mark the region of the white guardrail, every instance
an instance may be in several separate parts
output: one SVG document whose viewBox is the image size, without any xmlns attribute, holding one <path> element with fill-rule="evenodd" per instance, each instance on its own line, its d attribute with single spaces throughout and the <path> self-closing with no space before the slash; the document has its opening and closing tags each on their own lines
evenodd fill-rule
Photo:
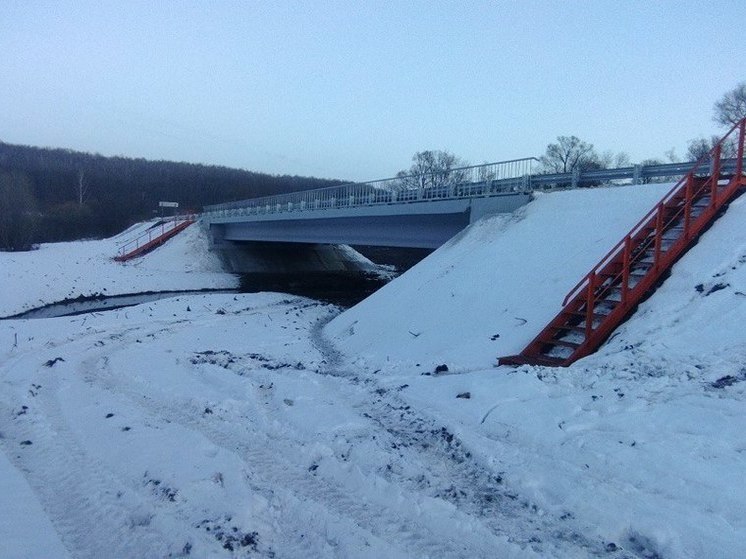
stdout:
<svg viewBox="0 0 746 559">
<path fill-rule="evenodd" d="M 534 174 L 539 160 L 532 157 L 507 161 L 397 177 L 367 182 L 349 184 L 250 199 L 208 206 L 204 208 L 202 215 L 208 219 L 233 216 L 312 211 L 333 208 L 348 208 L 364 206 L 492 196 L 515 192 L 527 192 L 552 188 L 573 188 L 578 186 L 624 180 L 636 184 L 656 178 L 674 180 L 690 171 L 695 162 L 688 162 L 642 166 L 638 165 L 614 169 L 604 169 L 582 172 L 547 174 Z M 723 160 L 721 171 L 725 173 L 730 169 L 735 169 L 735 159 Z"/>
<path fill-rule="evenodd" d="M 249 215 L 375 205 L 412 202 L 439 199 L 455 199 L 490 195 L 525 189 L 530 183 L 532 169 L 538 160 L 533 157 L 454 169 L 446 171 L 437 171 L 360 183 L 352 183 L 317 189 L 244 200 L 204 207 L 203 216 Z"/>
</svg>

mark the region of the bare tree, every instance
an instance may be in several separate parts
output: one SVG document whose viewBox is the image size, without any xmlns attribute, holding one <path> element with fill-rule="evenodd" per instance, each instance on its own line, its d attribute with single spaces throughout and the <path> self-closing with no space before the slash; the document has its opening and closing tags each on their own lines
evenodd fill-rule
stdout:
<svg viewBox="0 0 746 559">
<path fill-rule="evenodd" d="M 712 135 L 709 140 L 703 137 L 690 140 L 688 144 L 687 157 L 689 161 L 696 161 L 708 155 L 715 146 L 721 140 L 718 136 Z M 732 158 L 736 157 L 737 151 L 737 147 L 733 141 L 725 141 L 722 146 L 721 153 L 721 158 Z"/>
<path fill-rule="evenodd" d="M 668 182 L 668 177 L 649 177 L 645 178 L 641 178 L 641 184 L 647 184 L 659 182 Z M 664 163 L 660 160 L 655 158 L 651 158 L 643 160 L 639 163 L 643 167 L 662 165 Z"/>
<path fill-rule="evenodd" d="M 719 124 L 726 126 L 734 125 L 742 119 L 746 117 L 746 81 L 739 84 L 732 90 L 723 95 L 721 99 L 714 104 L 714 120 Z"/>
<path fill-rule="evenodd" d="M 78 205 L 82 206 L 84 202 L 87 197 L 88 186 L 88 182 L 85 175 L 85 171 L 83 169 L 79 169 L 77 176 L 77 197 Z"/>
<path fill-rule="evenodd" d="M 496 173 L 493 166 L 483 166 L 478 168 L 477 179 L 480 182 L 490 182 L 496 178 Z M 487 165 L 486 161 L 483 165 Z"/>
<path fill-rule="evenodd" d="M 631 166 L 631 157 L 625 152 L 619 152 L 615 154 L 612 150 L 607 150 L 598 158 L 601 168 L 622 168 Z"/>
<path fill-rule="evenodd" d="M 442 188 L 465 182 L 468 173 L 460 168 L 468 164 L 448 151 L 432 150 L 427 150 L 415 153 L 412 159 L 413 164 L 409 169 L 400 171 L 396 176 L 402 188 L 407 189 L 431 189 Z"/>
<path fill-rule="evenodd" d="M 545 155 L 540 158 L 541 165 L 546 173 L 566 173 L 571 172 L 577 169 L 581 171 L 593 167 L 599 167 L 599 159 L 592 144 L 587 143 L 574 136 L 559 136 L 556 143 L 549 144 L 546 149 Z"/>
</svg>

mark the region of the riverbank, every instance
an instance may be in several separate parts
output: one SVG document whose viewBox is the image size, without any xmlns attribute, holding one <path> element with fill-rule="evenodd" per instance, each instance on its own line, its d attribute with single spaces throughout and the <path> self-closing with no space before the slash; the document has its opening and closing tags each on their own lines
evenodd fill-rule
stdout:
<svg viewBox="0 0 746 559">
<path fill-rule="evenodd" d="M 67 300 L 161 291 L 197 291 L 205 289 L 235 289 L 239 287 L 239 277 L 225 272 L 218 256 L 208 250 L 209 241 L 206 234 L 196 223 L 150 254 L 128 262 L 120 263 L 113 260 L 120 245 L 138 234 L 148 224 L 144 222 L 112 238 L 40 245 L 37 250 L 26 252 L 0 252 L 0 317 L 8 317 L 53 303 Z"/>
</svg>

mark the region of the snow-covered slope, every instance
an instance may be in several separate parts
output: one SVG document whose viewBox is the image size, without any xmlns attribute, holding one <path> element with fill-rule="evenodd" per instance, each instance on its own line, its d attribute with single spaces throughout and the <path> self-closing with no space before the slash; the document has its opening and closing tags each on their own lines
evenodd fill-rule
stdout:
<svg viewBox="0 0 746 559">
<path fill-rule="evenodd" d="M 431 368 L 437 363 L 447 363 L 460 369 L 491 366 L 499 356 L 518 353 L 559 310 L 564 296 L 611 247 L 670 189 L 670 185 L 639 186 L 578 190 L 537 195 L 536 200 L 511 215 L 498 215 L 477 223 L 439 249 L 415 267 L 330 323 L 325 331 L 347 354 L 359 356 L 377 368 L 394 362 Z"/>
<path fill-rule="evenodd" d="M 217 256 L 207 251 L 208 241 L 206 234 L 198 224 L 191 226 L 154 251 L 144 256 L 125 263 L 112 261 L 120 245 L 144 232 L 152 224 L 143 222 L 110 239 L 48 244 L 43 244 L 36 251 L 14 253 L 0 252 L 0 316 L 8 316 L 65 299 L 98 294 L 112 295 L 162 290 L 195 290 L 209 288 L 232 288 L 237 286 L 236 276 L 225 273 Z"/>
<path fill-rule="evenodd" d="M 550 515 L 570 515 L 585 525 L 584 531 L 606 535 L 609 550 L 622 549 L 636 557 L 746 557 L 745 485 L 738 480 L 746 479 L 746 335 L 746 196 L 735 201 L 726 213 L 675 266 L 670 277 L 600 351 L 566 369 L 493 367 L 492 361 L 496 355 L 516 352 L 554 315 L 566 291 L 624 233 L 623 212 L 635 223 L 665 186 L 654 191 L 643 188 L 560 193 L 539 198 L 516 220 L 491 219 L 468 231 L 396 283 L 332 321 L 327 329 L 347 352 L 351 363 L 375 367 L 390 389 L 406 385 L 403 395 L 411 406 L 441 420 L 481 458 Z M 449 364 L 449 374 L 431 375 L 435 362 Z M 497 256 L 504 265 L 487 269 L 488 258 Z M 590 217 L 585 232 L 576 227 L 584 215 Z"/>
</svg>

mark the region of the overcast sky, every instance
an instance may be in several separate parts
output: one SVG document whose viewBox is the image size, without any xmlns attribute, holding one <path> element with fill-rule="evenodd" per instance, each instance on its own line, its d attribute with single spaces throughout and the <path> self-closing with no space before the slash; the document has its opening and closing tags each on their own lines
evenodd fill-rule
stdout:
<svg viewBox="0 0 746 559">
<path fill-rule="evenodd" d="M 473 163 L 540 155 L 558 135 L 577 135 L 600 150 L 627 151 L 633 161 L 662 156 L 673 147 L 683 156 L 688 139 L 719 131 L 712 119 L 712 103 L 746 77 L 746 52 L 738 40 L 746 20 L 745 0 L 687 1 L 434 1 L 394 0 L 218 1 L 0 1 L 0 141 L 128 156 L 217 164 L 266 172 L 361 180 L 384 178 L 409 165 L 412 154 L 425 149 L 446 149 Z"/>
</svg>

